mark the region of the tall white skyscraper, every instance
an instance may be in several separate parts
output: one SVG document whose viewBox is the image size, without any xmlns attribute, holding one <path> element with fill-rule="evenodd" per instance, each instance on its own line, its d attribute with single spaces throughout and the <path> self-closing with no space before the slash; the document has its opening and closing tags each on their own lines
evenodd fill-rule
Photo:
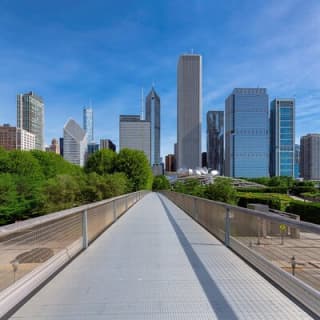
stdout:
<svg viewBox="0 0 320 320">
<path fill-rule="evenodd" d="M 85 131 L 81 128 L 79 124 L 72 119 L 71 119 L 65 124 L 63 132 L 64 133 L 63 142 L 63 150 L 64 154 L 63 155 L 64 159 L 72 163 L 77 165 L 84 166 L 85 162 L 85 158 L 87 150 L 87 136 Z"/>
<path fill-rule="evenodd" d="M 83 110 L 83 128 L 87 134 L 87 142 L 90 143 L 94 141 L 94 128 L 93 113 L 93 109 L 90 107 L 85 107 Z"/>
<path fill-rule="evenodd" d="M 185 54 L 179 57 L 177 76 L 177 150 L 178 168 L 193 168 L 201 166 L 201 126 L 202 122 L 201 118 L 202 112 L 202 57 L 197 54 Z"/>
<path fill-rule="evenodd" d="M 17 94 L 17 128 L 23 129 L 35 135 L 35 148 L 39 150 L 44 150 L 44 104 L 42 98 L 36 95 L 32 91 L 25 94 Z"/>
<path fill-rule="evenodd" d="M 147 157 L 149 164 L 151 159 L 151 151 L 150 122 L 145 120 L 140 120 L 140 115 L 120 115 L 119 134 L 120 139 L 120 143 L 119 149 L 121 150 L 125 148 L 133 149 L 143 151 Z"/>
<path fill-rule="evenodd" d="M 151 165 L 157 165 L 161 163 L 160 154 L 160 98 L 155 91 L 153 87 L 146 98 L 145 111 L 145 120 L 150 122 L 151 138 Z"/>
</svg>

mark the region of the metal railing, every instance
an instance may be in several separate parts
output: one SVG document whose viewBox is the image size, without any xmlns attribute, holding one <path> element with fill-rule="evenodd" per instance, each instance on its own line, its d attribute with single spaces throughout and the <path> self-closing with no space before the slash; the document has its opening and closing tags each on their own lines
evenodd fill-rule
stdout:
<svg viewBox="0 0 320 320">
<path fill-rule="evenodd" d="M 175 192 L 165 191 L 161 193 L 173 202 L 216 237 L 259 270 L 320 317 L 320 225 L 299 221 L 296 215 L 294 216 L 276 213 L 253 210 Z"/>
<path fill-rule="evenodd" d="M 13 308 L 25 297 L 80 252 L 84 249 L 113 223 L 129 208 L 142 198 L 147 192 L 141 191 L 62 211 L 0 227 L 0 318 Z"/>
</svg>

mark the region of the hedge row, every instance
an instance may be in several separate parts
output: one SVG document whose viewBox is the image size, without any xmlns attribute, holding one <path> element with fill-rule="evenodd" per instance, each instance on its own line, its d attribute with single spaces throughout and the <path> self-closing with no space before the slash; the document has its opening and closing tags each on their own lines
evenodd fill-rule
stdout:
<svg viewBox="0 0 320 320">
<path fill-rule="evenodd" d="M 256 203 L 268 205 L 270 208 L 278 210 L 285 211 L 286 208 L 291 200 L 292 199 L 285 195 L 268 193 L 269 194 L 255 193 L 246 193 L 238 192 L 238 205 L 242 207 L 246 207 L 250 203 Z"/>
<path fill-rule="evenodd" d="M 305 202 L 293 200 L 289 204 L 286 209 L 286 212 L 294 213 L 295 214 L 300 215 L 301 220 L 310 222 L 318 224 L 320 224 L 320 203 Z"/>
<path fill-rule="evenodd" d="M 276 187 L 266 187 L 262 188 L 250 187 L 243 187 L 245 188 L 239 187 L 235 189 L 239 192 L 260 193 L 274 193 L 283 194 L 287 194 L 288 188 L 286 187 L 274 186 Z"/>
</svg>

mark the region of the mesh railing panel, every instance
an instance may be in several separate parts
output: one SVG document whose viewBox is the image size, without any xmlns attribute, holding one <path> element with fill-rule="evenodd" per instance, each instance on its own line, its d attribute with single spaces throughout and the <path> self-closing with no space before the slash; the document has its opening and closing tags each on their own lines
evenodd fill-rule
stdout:
<svg viewBox="0 0 320 320">
<path fill-rule="evenodd" d="M 307 227 L 305 223 L 299 221 L 299 217 L 295 215 L 289 215 L 280 212 L 276 215 L 268 214 L 246 209 L 216 202 L 175 192 L 161 192 L 167 197 L 207 229 L 221 241 L 225 242 L 226 229 L 228 228 L 226 220 L 226 213 L 228 208 L 230 217 L 229 224 L 229 229 L 230 239 L 237 239 L 237 246 L 234 247 L 228 243 L 233 249 L 240 254 L 239 245 L 246 247 L 252 255 L 258 254 L 273 264 L 274 266 L 294 275 L 305 283 L 317 290 L 320 290 L 320 232 L 314 231 L 310 232 L 310 228 L 319 230 L 317 227 Z M 294 227 L 287 221 L 295 221 Z"/>
<path fill-rule="evenodd" d="M 0 290 L 4 289 L 52 257 L 60 251 L 66 249 L 74 242 L 82 237 L 82 213 L 80 212 L 46 224 L 42 224 L 34 227 L 21 230 L 2 237 L 0 239 Z"/>
<path fill-rule="evenodd" d="M 86 213 L 87 228 L 86 232 L 89 243 L 102 233 L 115 219 L 123 214 L 127 208 L 132 206 L 148 192 L 137 192 L 132 194 L 122 196 L 99 203 L 72 209 L 63 212 L 50 215 L 44 220 L 42 216 L 41 221 L 37 218 L 26 221 L 20 229 L 14 225 L 9 228 L 3 227 L 0 234 L 0 291 L 8 287 L 24 276 L 43 264 L 63 250 L 68 254 L 68 250 L 75 242 L 80 248 L 75 250 L 81 251 L 84 237 L 84 213 L 86 209 Z M 54 216 L 55 214 L 62 215 L 58 217 Z"/>
</svg>

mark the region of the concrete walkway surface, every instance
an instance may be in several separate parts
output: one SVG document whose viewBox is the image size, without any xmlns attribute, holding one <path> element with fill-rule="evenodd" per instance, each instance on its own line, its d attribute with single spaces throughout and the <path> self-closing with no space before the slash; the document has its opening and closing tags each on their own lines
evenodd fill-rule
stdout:
<svg viewBox="0 0 320 320">
<path fill-rule="evenodd" d="M 179 320 L 196 319 L 200 320 L 211 319 L 233 320 L 238 319 L 311 319 L 311 317 L 284 295 L 171 202 L 162 196 L 152 192 L 136 204 L 89 247 L 65 268 L 13 315 L 11 319 L 90 319 L 94 320 L 110 319 L 114 320 L 123 319 L 137 320 L 150 319 L 170 319 Z"/>
</svg>

